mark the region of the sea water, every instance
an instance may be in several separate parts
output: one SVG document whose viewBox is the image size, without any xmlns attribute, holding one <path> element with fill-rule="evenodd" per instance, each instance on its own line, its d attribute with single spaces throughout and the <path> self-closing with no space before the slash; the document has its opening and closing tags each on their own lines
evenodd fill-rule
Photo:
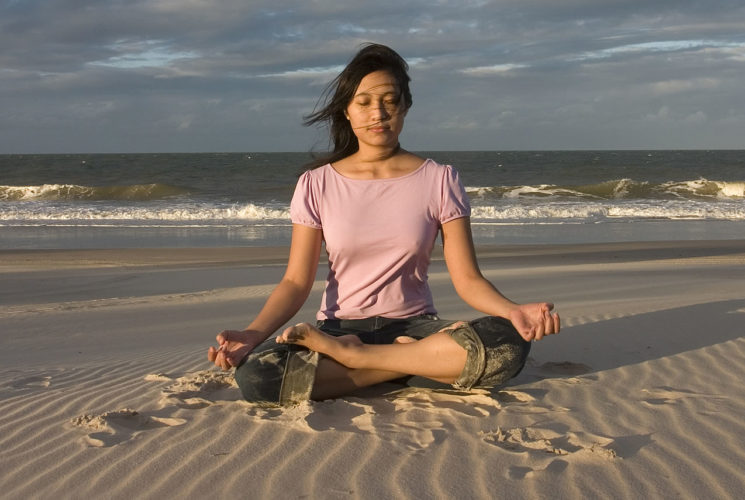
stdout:
<svg viewBox="0 0 745 500">
<path fill-rule="evenodd" d="M 290 235 L 289 204 L 297 178 L 310 158 L 308 153 L 209 153 L 201 154 L 132 154 L 0 155 L 0 249 L 150 247 L 243 246 L 287 245 Z M 419 154 L 456 167 L 471 200 L 474 237 L 479 244 L 530 244 L 745 238 L 745 151 L 549 151 L 423 152 Z"/>
</svg>

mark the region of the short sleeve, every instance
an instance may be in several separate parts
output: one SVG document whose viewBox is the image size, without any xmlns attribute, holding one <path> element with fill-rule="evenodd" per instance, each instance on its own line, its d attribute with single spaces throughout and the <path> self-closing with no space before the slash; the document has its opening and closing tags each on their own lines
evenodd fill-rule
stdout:
<svg viewBox="0 0 745 500">
<path fill-rule="evenodd" d="M 470 216 L 471 210 L 470 203 L 464 187 L 461 182 L 457 171 L 452 166 L 445 166 L 444 172 L 442 177 L 440 210 L 439 221 L 442 224 L 458 218 Z"/>
<path fill-rule="evenodd" d="M 290 216 L 293 223 L 321 229 L 322 225 L 320 214 L 318 207 L 318 195 L 313 188 L 313 182 L 312 171 L 307 171 L 301 175 L 296 186 L 290 207 Z"/>
</svg>

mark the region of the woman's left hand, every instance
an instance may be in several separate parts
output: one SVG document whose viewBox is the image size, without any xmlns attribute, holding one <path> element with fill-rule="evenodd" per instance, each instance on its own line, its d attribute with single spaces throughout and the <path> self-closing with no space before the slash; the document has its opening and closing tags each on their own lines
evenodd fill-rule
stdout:
<svg viewBox="0 0 745 500">
<path fill-rule="evenodd" d="M 551 313 L 554 307 L 553 303 L 532 303 L 519 305 L 510 311 L 508 320 L 509 319 L 523 338 L 527 341 L 537 341 L 547 335 L 559 333 L 560 329 L 560 319 L 558 313 Z"/>
</svg>

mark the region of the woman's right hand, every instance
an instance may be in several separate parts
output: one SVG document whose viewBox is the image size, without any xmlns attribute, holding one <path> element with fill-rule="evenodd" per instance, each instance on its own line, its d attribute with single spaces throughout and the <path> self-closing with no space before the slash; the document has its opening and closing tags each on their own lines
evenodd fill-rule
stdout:
<svg viewBox="0 0 745 500">
<path fill-rule="evenodd" d="M 207 355 L 208 360 L 224 370 L 228 370 L 232 367 L 236 366 L 251 352 L 264 340 L 264 335 L 256 331 L 246 330 L 239 331 L 231 330 L 225 330 L 216 336 L 218 347 L 209 347 Z"/>
</svg>

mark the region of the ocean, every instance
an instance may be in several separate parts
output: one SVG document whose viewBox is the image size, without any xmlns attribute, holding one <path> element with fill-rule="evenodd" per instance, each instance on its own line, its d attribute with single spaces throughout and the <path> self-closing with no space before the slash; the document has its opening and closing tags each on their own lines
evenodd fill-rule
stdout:
<svg viewBox="0 0 745 500">
<path fill-rule="evenodd" d="M 310 158 L 309 153 L 208 153 L 200 154 L 116 154 L 0 155 L 0 249 L 252 246 L 287 245 L 290 237 L 289 204 L 298 175 Z M 474 238 L 478 244 L 533 244 L 745 238 L 745 151 L 541 151 L 419 152 L 422 156 L 457 167 L 471 200 Z"/>
</svg>

